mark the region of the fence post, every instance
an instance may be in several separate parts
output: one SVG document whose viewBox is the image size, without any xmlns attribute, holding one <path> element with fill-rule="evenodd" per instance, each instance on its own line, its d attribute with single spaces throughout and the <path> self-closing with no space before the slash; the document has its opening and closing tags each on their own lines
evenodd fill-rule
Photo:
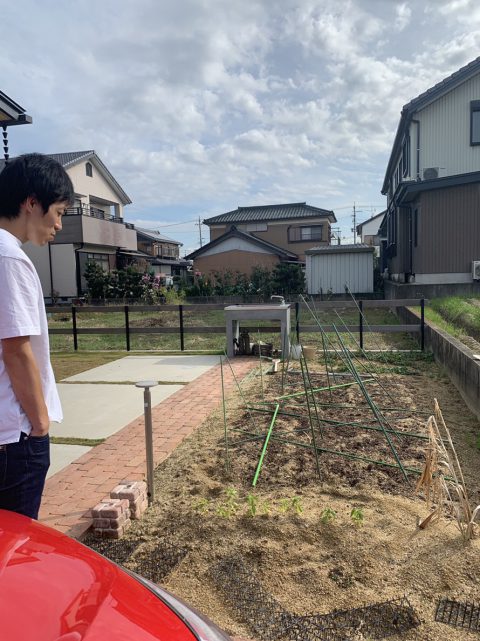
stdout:
<svg viewBox="0 0 480 641">
<path fill-rule="evenodd" d="M 359 308 L 359 336 L 360 348 L 362 351 L 364 346 L 363 333 L 363 302 L 361 299 L 358 304 Z"/>
<path fill-rule="evenodd" d="M 130 352 L 130 338 L 129 317 L 129 306 L 125 304 L 124 308 L 125 318 L 125 324 L 126 346 L 126 350 Z"/>
<path fill-rule="evenodd" d="M 183 309 L 183 305 L 179 305 L 179 313 L 180 333 L 180 343 L 181 351 L 184 351 L 184 328 Z"/>
<path fill-rule="evenodd" d="M 421 350 L 424 351 L 425 347 L 425 300 L 423 297 L 420 302 L 421 312 Z"/>
<path fill-rule="evenodd" d="M 77 351 L 78 349 L 78 344 L 77 325 L 76 312 L 76 308 L 73 304 L 71 309 L 72 313 L 72 328 L 73 332 L 74 350 Z"/>
<path fill-rule="evenodd" d="M 300 342 L 299 323 L 299 303 L 298 300 L 295 304 L 295 321 L 296 337 L 297 343 L 299 346 Z"/>
</svg>

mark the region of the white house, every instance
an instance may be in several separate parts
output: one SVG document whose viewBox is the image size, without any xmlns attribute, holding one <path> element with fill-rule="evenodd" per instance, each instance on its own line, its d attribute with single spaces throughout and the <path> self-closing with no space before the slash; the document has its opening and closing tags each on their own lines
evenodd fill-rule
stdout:
<svg viewBox="0 0 480 641">
<path fill-rule="evenodd" d="M 480 261 L 480 56 L 405 105 L 402 110 L 381 193 L 387 194 L 387 212 L 382 227 L 386 229 L 386 246 L 383 258 L 389 274 L 389 280 L 399 285 L 408 283 L 421 286 L 422 295 L 429 296 L 428 287 L 461 285 L 464 291 L 477 291 L 478 285 L 475 281 L 474 262 Z M 401 288 L 395 286 L 398 296 Z"/>
<path fill-rule="evenodd" d="M 23 247 L 34 263 L 40 276 L 45 299 L 71 299 L 80 296 L 85 289 L 84 271 L 88 260 L 95 260 L 107 270 L 116 268 L 119 257 L 124 253 L 129 256 L 137 254 L 137 236 L 133 225 L 124 222 L 123 215 L 124 206 L 132 202 L 128 196 L 93 150 L 49 155 L 60 162 L 69 175 L 74 185 L 75 195 L 74 206 L 68 210 L 62 221 L 63 228 L 53 242 L 41 248 L 28 244 Z"/>
<path fill-rule="evenodd" d="M 386 211 L 383 211 L 373 216 L 367 220 L 357 225 L 356 230 L 361 239 L 361 243 L 375 248 L 375 254 L 379 255 L 381 242 L 380 227 L 385 217 Z"/>
</svg>

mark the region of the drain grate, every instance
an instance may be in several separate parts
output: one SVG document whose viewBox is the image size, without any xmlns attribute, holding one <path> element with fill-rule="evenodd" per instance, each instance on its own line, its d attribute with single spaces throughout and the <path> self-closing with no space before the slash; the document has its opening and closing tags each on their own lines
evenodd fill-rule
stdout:
<svg viewBox="0 0 480 641">
<path fill-rule="evenodd" d="M 306 616 L 298 616 L 287 611 L 268 593 L 239 557 L 227 557 L 211 567 L 211 574 L 217 586 L 225 595 L 227 602 L 239 619 L 248 623 L 255 635 L 266 641 L 277 641 L 281 639 L 292 641 L 348 641 L 361 638 L 370 639 L 381 639 L 396 635 L 400 635 L 421 624 L 407 597 L 405 597 L 354 609 L 334 611 L 330 613 Z"/>
<path fill-rule="evenodd" d="M 105 539 L 100 539 L 92 535 L 88 535 L 82 542 L 87 546 L 111 560 L 119 564 L 124 564 L 144 541 L 140 539 L 121 539 L 117 540 Z"/>
<path fill-rule="evenodd" d="M 331 613 L 306 617 L 301 617 L 304 628 L 308 631 L 316 627 L 321 633 L 317 638 L 327 641 L 339 641 L 344 639 L 355 638 L 360 634 L 367 639 L 383 639 L 395 635 L 401 635 L 420 624 L 419 620 L 407 597 L 403 597 L 354 609 L 333 611 Z"/>
<path fill-rule="evenodd" d="M 137 555 L 133 561 L 133 567 L 134 571 L 155 583 L 162 581 L 183 559 L 187 555 L 188 550 L 184 548 L 179 548 L 164 541 L 162 541 L 153 548 L 141 555 Z"/>
<path fill-rule="evenodd" d="M 480 605 L 473 602 L 460 602 L 448 599 L 442 599 L 438 602 L 435 617 L 435 621 L 474 631 L 480 631 Z"/>
</svg>

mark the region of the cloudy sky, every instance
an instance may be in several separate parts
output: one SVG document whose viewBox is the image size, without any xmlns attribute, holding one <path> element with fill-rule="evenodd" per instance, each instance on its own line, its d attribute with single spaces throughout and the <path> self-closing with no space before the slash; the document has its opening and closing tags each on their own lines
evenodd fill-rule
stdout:
<svg viewBox="0 0 480 641">
<path fill-rule="evenodd" d="M 359 222 L 382 210 L 385 202 L 380 190 L 402 105 L 480 54 L 480 3 L 476 0 L 261 0 L 48 0 L 12 3 L 1 0 L 2 32 L 0 63 L 1 90 L 23 106 L 33 118 L 35 124 L 9 130 L 11 155 L 34 150 L 47 153 L 94 149 L 133 200 L 125 215 L 127 221 L 155 229 L 184 243 L 184 253 L 199 247 L 199 229 L 195 221 L 242 206 L 301 201 L 335 211 L 346 243 L 351 237 L 353 203 L 357 205 Z M 203 238 L 208 240 L 208 228 L 202 226 Z"/>
</svg>

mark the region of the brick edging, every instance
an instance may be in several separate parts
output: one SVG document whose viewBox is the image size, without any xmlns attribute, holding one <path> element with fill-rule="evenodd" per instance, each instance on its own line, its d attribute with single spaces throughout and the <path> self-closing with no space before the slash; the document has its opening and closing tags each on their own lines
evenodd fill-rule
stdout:
<svg viewBox="0 0 480 641">
<path fill-rule="evenodd" d="M 123 479 L 144 480 L 145 474 L 144 419 L 142 415 L 131 422 L 125 427 L 48 479 L 45 486 L 39 520 L 75 538 L 82 538 L 92 524 L 91 509 L 113 490 Z M 152 408 L 152 418 L 154 445 L 154 460 L 156 466 L 168 457 L 182 441 L 201 425 L 204 421 L 221 403 L 222 397 L 220 363 Z M 231 366 L 223 366 L 225 394 L 230 394 L 237 387 L 233 373 L 239 382 L 259 363 L 257 358 L 236 358 L 230 361 Z"/>
</svg>

